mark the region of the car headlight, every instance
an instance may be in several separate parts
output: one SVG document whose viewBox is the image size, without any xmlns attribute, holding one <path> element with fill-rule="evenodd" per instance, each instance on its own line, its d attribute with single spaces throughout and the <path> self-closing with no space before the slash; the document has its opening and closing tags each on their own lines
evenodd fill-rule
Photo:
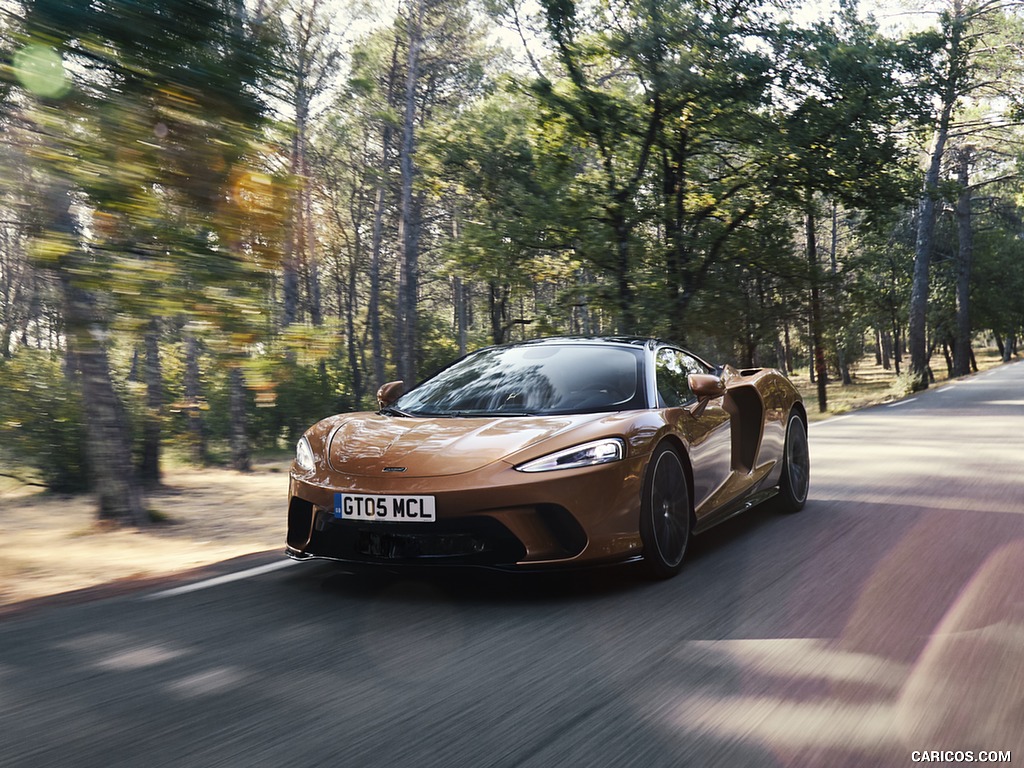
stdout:
<svg viewBox="0 0 1024 768">
<path fill-rule="evenodd" d="M 602 464 L 621 460 L 625 455 L 625 441 L 619 438 L 609 438 L 595 441 L 559 451 L 514 467 L 519 471 L 528 472 L 540 472 L 565 469 L 571 469 Z"/>
<path fill-rule="evenodd" d="M 304 471 L 310 471 L 314 469 L 315 465 L 315 459 L 311 448 L 306 437 L 301 437 L 296 446 L 296 450 L 295 461 L 297 466 Z"/>
</svg>

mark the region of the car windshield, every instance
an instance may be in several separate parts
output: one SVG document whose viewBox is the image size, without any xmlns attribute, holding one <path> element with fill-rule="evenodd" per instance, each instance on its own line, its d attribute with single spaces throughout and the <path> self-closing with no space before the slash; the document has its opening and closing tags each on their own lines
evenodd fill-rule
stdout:
<svg viewBox="0 0 1024 768">
<path fill-rule="evenodd" d="M 645 407 L 641 370 L 643 355 L 640 349 L 592 344 L 544 344 L 485 349 L 460 360 L 404 395 L 395 404 L 395 410 L 411 416 L 437 416 L 540 415 L 616 411 Z"/>
</svg>

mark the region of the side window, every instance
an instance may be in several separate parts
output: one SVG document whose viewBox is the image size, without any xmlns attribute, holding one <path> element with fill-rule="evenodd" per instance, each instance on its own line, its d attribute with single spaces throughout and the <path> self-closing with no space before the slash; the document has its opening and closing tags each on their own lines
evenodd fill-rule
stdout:
<svg viewBox="0 0 1024 768">
<path fill-rule="evenodd" d="M 707 373 L 707 368 L 694 358 L 678 350 L 663 347 L 657 354 L 656 361 L 656 379 L 659 398 L 659 407 L 676 407 L 684 405 L 693 401 L 695 397 L 689 387 L 687 380 L 688 375 L 692 373 Z"/>
<path fill-rule="evenodd" d="M 692 396 L 687 381 L 688 372 L 684 363 L 683 355 L 677 351 L 665 348 L 658 351 L 656 362 L 656 378 L 660 407 L 675 407 L 680 406 L 688 402 Z"/>
</svg>

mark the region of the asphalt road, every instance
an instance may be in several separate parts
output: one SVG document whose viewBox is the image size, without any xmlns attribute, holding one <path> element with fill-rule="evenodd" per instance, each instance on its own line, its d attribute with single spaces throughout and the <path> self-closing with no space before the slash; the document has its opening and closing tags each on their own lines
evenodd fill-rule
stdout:
<svg viewBox="0 0 1024 768">
<path fill-rule="evenodd" d="M 646 583 L 629 567 L 572 575 L 515 577 L 468 571 L 423 580 L 358 578 L 325 564 L 297 563 L 184 592 L 138 593 L 75 605 L 44 607 L 0 620 L 0 766 L 509 766 L 909 766 L 918 750 L 1007 751 L 1024 762 L 1024 364 L 1012 364 L 891 406 L 881 406 L 811 426 L 811 499 L 802 514 L 786 517 L 755 510 L 697 539 L 684 573 L 667 583 Z M 245 524 L 245 509 L 219 511 Z"/>
</svg>

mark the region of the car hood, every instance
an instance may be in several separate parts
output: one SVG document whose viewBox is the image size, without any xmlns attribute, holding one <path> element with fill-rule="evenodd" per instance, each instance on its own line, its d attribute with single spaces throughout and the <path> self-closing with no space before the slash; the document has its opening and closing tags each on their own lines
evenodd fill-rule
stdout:
<svg viewBox="0 0 1024 768">
<path fill-rule="evenodd" d="M 396 472 L 408 477 L 421 477 L 455 475 L 478 469 L 538 443 L 610 415 L 606 413 L 575 415 L 528 417 L 422 418 L 416 417 L 394 417 L 377 414 L 355 414 L 341 422 L 329 437 L 327 452 L 332 469 L 349 475 L 378 476 L 386 472 Z"/>
</svg>

